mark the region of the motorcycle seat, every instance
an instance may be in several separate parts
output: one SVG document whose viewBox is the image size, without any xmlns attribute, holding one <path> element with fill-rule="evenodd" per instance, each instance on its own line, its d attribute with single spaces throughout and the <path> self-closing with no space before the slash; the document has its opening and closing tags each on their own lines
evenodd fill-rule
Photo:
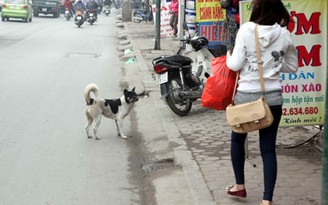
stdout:
<svg viewBox="0 0 328 205">
<path fill-rule="evenodd" d="M 190 66 L 192 62 L 193 62 L 191 58 L 184 56 L 180 55 L 176 54 L 178 55 L 166 56 L 168 57 L 164 57 L 160 60 L 164 61 L 169 64 L 173 66 L 177 66 L 181 67 Z"/>
</svg>

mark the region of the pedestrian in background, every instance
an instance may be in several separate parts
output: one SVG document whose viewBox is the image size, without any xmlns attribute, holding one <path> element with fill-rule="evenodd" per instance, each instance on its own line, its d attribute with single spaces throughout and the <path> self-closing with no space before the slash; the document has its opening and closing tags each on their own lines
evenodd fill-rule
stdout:
<svg viewBox="0 0 328 205">
<path fill-rule="evenodd" d="M 298 69 L 298 58 L 297 51 L 291 39 L 290 33 L 286 28 L 290 20 L 290 15 L 280 0 L 253 0 L 250 22 L 243 24 L 238 31 L 233 52 L 227 51 L 227 66 L 232 70 L 240 72 L 239 76 L 237 92 L 234 101 L 235 105 L 259 99 L 262 94 L 258 69 L 255 41 L 255 29 L 258 29 L 264 80 L 265 82 L 265 91 L 264 95 L 269 105 L 274 118 L 274 122 L 270 127 L 259 130 L 259 143 L 261 155 L 263 163 L 264 185 L 264 189 L 262 201 L 261 205 L 272 205 L 273 194 L 277 176 L 277 161 L 275 148 L 277 132 L 282 113 L 282 87 L 281 83 L 280 72 L 296 72 Z M 248 133 L 239 134 L 232 131 L 231 138 L 231 158 L 236 184 L 227 187 L 227 194 L 238 197 L 247 197 L 244 172 L 245 156 L 245 141 Z"/>
<path fill-rule="evenodd" d="M 173 33 L 174 37 L 177 37 L 178 30 L 177 26 L 178 22 L 178 18 L 179 4 L 179 0 L 172 0 L 169 7 L 171 15 L 170 21 L 170 25 L 171 27 L 174 31 Z"/>
</svg>

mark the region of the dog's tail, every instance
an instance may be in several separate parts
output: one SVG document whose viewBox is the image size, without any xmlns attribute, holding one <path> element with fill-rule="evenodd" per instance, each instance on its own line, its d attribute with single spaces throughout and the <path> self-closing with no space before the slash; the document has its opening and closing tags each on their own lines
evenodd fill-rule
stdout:
<svg viewBox="0 0 328 205">
<path fill-rule="evenodd" d="M 84 89 L 84 94 L 85 100 L 87 105 L 91 105 L 93 104 L 96 99 L 97 101 L 99 89 L 97 85 L 92 83 L 90 84 L 88 84 Z M 92 92 L 94 95 L 95 99 L 93 99 L 90 95 Z"/>
</svg>

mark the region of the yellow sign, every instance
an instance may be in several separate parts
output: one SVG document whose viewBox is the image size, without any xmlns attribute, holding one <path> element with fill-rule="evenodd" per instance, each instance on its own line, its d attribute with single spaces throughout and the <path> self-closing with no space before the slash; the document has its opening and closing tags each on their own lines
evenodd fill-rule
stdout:
<svg viewBox="0 0 328 205">
<path fill-rule="evenodd" d="M 196 18 L 197 22 L 209 22 L 224 21 L 226 17 L 226 9 L 222 8 L 221 5 L 218 0 L 196 0 Z"/>
</svg>

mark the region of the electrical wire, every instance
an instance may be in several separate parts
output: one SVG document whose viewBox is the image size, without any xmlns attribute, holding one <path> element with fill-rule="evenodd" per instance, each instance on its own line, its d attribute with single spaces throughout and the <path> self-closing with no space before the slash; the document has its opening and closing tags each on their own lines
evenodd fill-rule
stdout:
<svg viewBox="0 0 328 205">
<path fill-rule="evenodd" d="M 309 142 L 322 133 L 323 127 L 324 126 L 319 126 L 320 131 L 310 138 L 306 140 L 305 141 L 295 145 L 276 145 L 276 149 L 277 148 L 289 149 L 296 148 L 305 144 Z"/>
</svg>

